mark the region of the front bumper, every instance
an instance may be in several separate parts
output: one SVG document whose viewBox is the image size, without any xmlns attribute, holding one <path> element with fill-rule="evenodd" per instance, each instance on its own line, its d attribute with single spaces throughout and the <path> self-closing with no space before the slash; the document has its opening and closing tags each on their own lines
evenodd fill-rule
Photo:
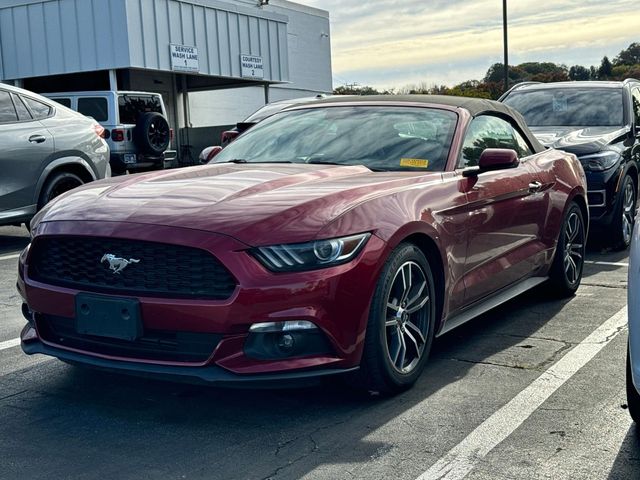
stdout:
<svg viewBox="0 0 640 480">
<path fill-rule="evenodd" d="M 281 373 L 242 375 L 235 374 L 215 365 L 210 365 L 196 368 L 187 366 L 144 363 L 103 358 L 75 352 L 47 345 L 38 339 L 22 341 L 21 348 L 27 354 L 42 354 L 52 356 L 69 363 L 88 366 L 106 371 L 148 378 L 233 388 L 286 388 L 292 386 L 316 385 L 320 379 L 327 376 L 338 375 L 355 372 L 359 367 L 339 369 L 311 369 Z M 23 338 L 33 334 L 28 332 L 28 326 L 23 334 Z"/>
<path fill-rule="evenodd" d="M 591 225 L 595 228 L 605 228 L 609 226 L 613 220 L 613 217 L 618 196 L 619 183 L 623 170 L 622 166 L 601 172 L 586 171 L 590 219 Z"/>
<path fill-rule="evenodd" d="M 246 251 L 247 246 L 229 237 L 208 232 L 179 228 L 128 223 L 115 225 L 107 222 L 47 222 L 39 225 L 37 236 L 55 236 L 64 235 L 126 238 L 152 241 L 161 238 L 164 242 L 206 249 L 227 267 L 239 284 L 227 300 L 215 300 L 139 297 L 143 328 L 150 331 L 171 331 L 220 335 L 221 341 L 211 347 L 211 353 L 205 361 L 190 362 L 147 357 L 143 354 L 123 356 L 66 345 L 38 327 L 39 317 L 50 316 L 68 319 L 72 326 L 75 315 L 75 299 L 80 290 L 43 284 L 29 277 L 29 256 L 27 251 L 20 257 L 18 289 L 33 314 L 33 337 L 23 338 L 23 350 L 27 353 L 44 353 L 68 361 L 131 373 L 179 378 L 223 384 L 246 381 L 269 383 L 281 379 L 313 378 L 322 375 L 351 371 L 359 365 L 370 303 L 387 245 L 373 234 L 357 258 L 350 263 L 321 270 L 273 275 Z M 252 323 L 305 320 L 313 322 L 328 340 L 331 352 L 283 358 L 255 359 L 244 352 Z"/>
</svg>

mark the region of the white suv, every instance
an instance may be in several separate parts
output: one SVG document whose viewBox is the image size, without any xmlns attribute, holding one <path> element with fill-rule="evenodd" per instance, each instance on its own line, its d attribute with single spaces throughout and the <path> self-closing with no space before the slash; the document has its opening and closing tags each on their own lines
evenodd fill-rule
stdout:
<svg viewBox="0 0 640 480">
<path fill-rule="evenodd" d="M 169 149 L 173 132 L 168 123 L 165 106 L 161 95 L 156 93 L 129 91 L 86 91 L 76 92 L 47 93 L 43 95 L 65 106 L 94 119 L 104 127 L 107 141 L 111 152 L 110 161 L 112 172 L 117 175 L 127 172 L 163 169 L 165 161 L 175 160 L 175 151 Z"/>
</svg>

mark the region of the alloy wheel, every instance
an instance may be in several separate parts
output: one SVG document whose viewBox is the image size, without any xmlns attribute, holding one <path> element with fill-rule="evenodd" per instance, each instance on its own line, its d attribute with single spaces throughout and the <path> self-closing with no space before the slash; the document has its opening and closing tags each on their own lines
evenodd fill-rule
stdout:
<svg viewBox="0 0 640 480">
<path fill-rule="evenodd" d="M 584 230 L 582 223 L 582 219 L 576 211 L 572 211 L 569 216 L 566 222 L 564 234 L 565 244 L 564 259 L 564 269 L 567 281 L 571 284 L 575 284 L 580 278 L 584 256 L 585 247 Z"/>
<path fill-rule="evenodd" d="M 626 182 L 623 194 L 622 217 L 622 237 L 625 245 L 629 245 L 632 236 L 635 213 L 635 196 L 634 185 L 632 181 Z"/>
<path fill-rule="evenodd" d="M 414 261 L 407 261 L 401 265 L 395 274 L 387 298 L 385 312 L 385 336 L 388 359 L 395 370 L 403 374 L 407 374 L 413 371 L 420 362 L 424 352 L 431 320 L 430 315 L 430 303 L 428 279 L 422 267 Z"/>
<path fill-rule="evenodd" d="M 169 132 L 163 121 L 158 123 L 153 123 L 150 125 L 148 134 L 150 143 L 155 147 L 162 150 L 165 146 L 166 140 L 169 136 Z"/>
</svg>

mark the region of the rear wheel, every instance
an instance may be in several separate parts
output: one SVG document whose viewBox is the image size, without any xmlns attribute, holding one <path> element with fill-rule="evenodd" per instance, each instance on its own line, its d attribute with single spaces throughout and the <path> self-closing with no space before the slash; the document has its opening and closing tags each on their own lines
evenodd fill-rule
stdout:
<svg viewBox="0 0 640 480">
<path fill-rule="evenodd" d="M 384 394 L 391 394 L 410 387 L 415 383 L 422 371 L 428 357 L 433 339 L 436 320 L 435 291 L 433 277 L 429 263 L 422 251 L 412 244 L 401 244 L 391 255 L 384 268 L 378 281 L 372 303 L 368 322 L 361 368 L 366 389 Z"/>
<path fill-rule="evenodd" d="M 38 210 L 45 206 L 45 205 L 56 197 L 72 189 L 80 186 L 84 184 L 84 182 L 80 177 L 73 173 L 69 172 L 59 172 L 52 175 L 46 182 L 44 187 L 41 192 L 38 204 Z"/>
<path fill-rule="evenodd" d="M 625 249 L 630 245 L 631 241 L 635 217 L 635 213 L 637 200 L 636 187 L 634 182 L 630 175 L 625 175 L 619 195 L 614 214 L 614 218 L 612 223 L 613 235 L 613 247 L 621 250 Z"/>
<path fill-rule="evenodd" d="M 640 424 L 640 395 L 634 386 L 632 378 L 630 357 L 628 348 L 627 352 L 626 369 L 626 383 L 627 403 L 630 415 L 635 423 Z"/>
<path fill-rule="evenodd" d="M 572 202 L 566 212 L 558 239 L 554 261 L 550 273 L 550 282 L 553 287 L 553 293 L 561 297 L 567 297 L 572 296 L 580 285 L 583 270 L 585 250 L 586 229 L 581 209 L 576 203 Z"/>
</svg>

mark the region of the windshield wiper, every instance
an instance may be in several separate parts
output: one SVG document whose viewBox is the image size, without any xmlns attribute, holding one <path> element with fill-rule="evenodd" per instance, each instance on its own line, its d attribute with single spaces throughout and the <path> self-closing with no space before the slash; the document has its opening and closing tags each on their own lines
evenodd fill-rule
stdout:
<svg viewBox="0 0 640 480">
<path fill-rule="evenodd" d="M 311 164 L 322 164 L 329 165 L 352 166 L 357 166 L 353 164 L 348 164 L 328 161 L 318 160 L 317 160 L 312 159 L 304 163 Z M 387 169 L 383 169 L 379 168 L 371 167 L 364 164 L 359 164 L 363 166 L 374 172 L 388 171 Z"/>
<path fill-rule="evenodd" d="M 294 163 L 288 160 L 278 161 L 249 161 L 245 159 L 233 159 L 222 162 L 218 162 L 221 163 L 232 163 L 239 164 L 258 163 L 262 164 L 267 163 Z"/>
</svg>

